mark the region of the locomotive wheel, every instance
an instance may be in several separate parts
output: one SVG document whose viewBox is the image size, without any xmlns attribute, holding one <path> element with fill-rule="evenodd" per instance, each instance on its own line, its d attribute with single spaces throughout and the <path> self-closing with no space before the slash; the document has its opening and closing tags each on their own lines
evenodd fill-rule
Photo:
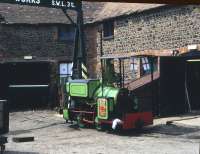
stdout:
<svg viewBox="0 0 200 154">
<path fill-rule="evenodd" d="M 3 154 L 5 150 L 5 145 L 1 145 L 1 154 Z"/>
<path fill-rule="evenodd" d="M 103 131 L 103 128 L 101 124 L 95 123 L 95 128 L 99 131 Z"/>
<path fill-rule="evenodd" d="M 84 128 L 85 126 L 85 125 L 82 120 L 82 115 L 80 113 L 77 117 L 77 124 L 80 128 Z"/>
<path fill-rule="evenodd" d="M 135 122 L 135 127 L 137 131 L 139 131 L 143 128 L 144 124 L 144 121 L 140 119 Z"/>
<path fill-rule="evenodd" d="M 95 128 L 99 131 L 103 131 L 103 127 L 102 124 L 99 123 L 99 120 L 97 116 L 95 119 Z"/>
</svg>

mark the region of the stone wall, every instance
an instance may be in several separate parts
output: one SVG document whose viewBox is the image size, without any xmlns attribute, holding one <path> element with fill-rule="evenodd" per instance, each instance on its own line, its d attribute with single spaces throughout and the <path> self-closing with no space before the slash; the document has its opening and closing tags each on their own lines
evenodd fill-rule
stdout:
<svg viewBox="0 0 200 154">
<path fill-rule="evenodd" d="M 1 24 L 0 27 L 0 57 L 3 58 L 23 58 L 23 56 L 30 55 L 34 56 L 37 58 L 41 57 L 48 58 L 61 58 L 65 57 L 65 59 L 71 60 L 72 58 L 72 52 L 73 44 L 72 42 L 68 42 L 60 41 L 58 38 L 58 29 L 59 25 L 9 25 Z"/>
<path fill-rule="evenodd" d="M 102 41 L 103 51 L 103 55 L 121 53 L 125 54 L 132 52 L 137 52 L 145 50 L 154 50 L 173 49 L 183 47 L 192 44 L 200 44 L 200 6 L 196 5 L 189 5 L 187 6 L 180 6 L 164 7 L 155 9 L 133 14 L 126 17 L 122 17 L 115 19 L 114 24 L 114 38 L 110 39 L 106 39 Z M 100 55 L 100 38 L 101 34 L 99 32 L 97 35 L 97 54 Z M 126 72 L 128 72 L 127 79 L 131 79 L 130 72 L 130 62 L 126 62 Z"/>
</svg>

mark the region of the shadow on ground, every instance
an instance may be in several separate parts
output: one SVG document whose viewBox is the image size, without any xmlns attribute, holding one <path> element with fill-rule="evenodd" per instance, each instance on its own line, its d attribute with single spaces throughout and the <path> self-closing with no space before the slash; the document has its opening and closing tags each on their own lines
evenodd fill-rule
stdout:
<svg viewBox="0 0 200 154">
<path fill-rule="evenodd" d="M 9 131 L 9 135 L 18 135 L 28 133 L 32 132 L 28 130 L 16 130 L 14 131 Z"/>
<path fill-rule="evenodd" d="M 28 129 L 24 130 L 19 130 L 9 131 L 9 135 L 17 135 L 21 134 L 30 133 L 32 131 L 43 129 L 51 127 L 58 125 L 65 124 L 62 122 L 58 123 L 54 123 L 47 125 L 35 128 Z"/>
<path fill-rule="evenodd" d="M 5 151 L 4 154 L 40 154 L 36 152 L 26 152 L 12 151 Z"/>
<path fill-rule="evenodd" d="M 108 133 L 115 134 L 121 136 L 138 137 L 155 137 L 159 138 L 164 136 L 169 137 L 174 137 L 181 136 L 185 138 L 192 139 L 200 139 L 200 128 L 198 127 L 193 128 L 185 126 L 179 126 L 171 124 L 172 125 L 166 125 L 162 124 L 162 125 L 151 126 L 144 128 L 140 130 L 133 129 L 124 131 L 112 132 L 114 131 L 108 131 Z"/>
<path fill-rule="evenodd" d="M 79 126 L 76 124 L 72 124 L 68 126 L 70 128 L 75 130 L 79 130 L 80 131 L 81 130 Z"/>
<path fill-rule="evenodd" d="M 171 135 L 175 136 L 184 135 L 196 132 L 200 132 L 200 128 L 198 127 L 193 127 L 185 126 L 170 124 L 171 125 L 167 125 L 161 124 L 163 125 L 157 125 L 147 130 L 145 130 L 146 132 L 150 131 L 152 133 L 157 133 L 167 135 Z"/>
</svg>

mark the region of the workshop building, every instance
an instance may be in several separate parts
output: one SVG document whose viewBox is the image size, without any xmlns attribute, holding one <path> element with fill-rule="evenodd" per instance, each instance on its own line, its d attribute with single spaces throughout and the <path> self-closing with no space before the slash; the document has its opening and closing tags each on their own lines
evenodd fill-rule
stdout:
<svg viewBox="0 0 200 154">
<path fill-rule="evenodd" d="M 71 68 L 72 68 L 73 53 L 74 47 L 75 28 L 72 22 L 76 23 L 76 12 L 67 10 L 67 13 L 69 17 L 67 17 L 62 9 L 28 6 L 13 4 L 0 3 L 0 69 L 1 73 L 0 84 L 1 84 L 0 91 L 0 99 L 9 99 L 10 105 L 14 109 L 18 107 L 21 108 L 26 107 L 30 108 L 41 107 L 51 107 L 57 105 L 57 106 L 64 101 L 64 85 L 66 78 L 72 74 Z M 92 4 L 87 2 L 83 4 L 84 16 L 84 20 L 88 22 L 93 20 L 92 16 L 95 8 L 101 8 L 101 4 Z M 93 41 L 91 34 L 89 40 Z M 91 55 L 90 58 L 94 58 Z M 86 47 L 89 48 L 93 47 Z"/>
<path fill-rule="evenodd" d="M 197 92 L 195 87 L 199 82 L 197 77 L 199 73 L 198 68 L 198 58 L 200 39 L 200 5 L 181 5 L 147 4 L 107 3 L 96 3 L 84 2 L 83 5 L 86 51 L 86 56 L 88 72 L 90 78 L 97 78 L 101 77 L 100 58 L 111 58 L 115 57 L 114 64 L 116 73 L 119 73 L 119 58 L 123 58 L 125 86 L 136 93 L 144 102 L 149 102 L 153 103 L 154 113 L 159 115 L 179 113 L 199 108 Z M 73 56 L 74 40 L 74 27 L 70 20 L 61 9 L 44 8 L 6 4 L 0 4 L 0 56 L 1 64 L 0 69 L 3 74 L 0 81 L 2 85 L 0 90 L 2 98 L 13 98 L 10 100 L 16 100 L 16 98 L 24 98 L 19 89 L 24 90 L 22 86 L 38 85 L 44 87 L 40 89 L 44 95 L 39 97 L 40 101 L 33 100 L 38 103 L 31 106 L 36 106 L 47 102 L 53 102 L 48 106 L 52 106 L 55 104 L 64 103 L 64 99 L 63 88 L 59 89 L 58 85 L 65 83 L 66 76 L 70 76 Z M 26 94 L 27 98 L 20 102 L 26 102 L 37 96 Z M 69 11 L 68 12 L 72 20 L 76 22 L 76 18 L 73 12 Z M 67 67 L 66 74 L 61 74 L 63 66 Z M 30 94 L 35 90 L 39 92 L 39 89 L 30 88 Z M 189 76 L 188 71 L 192 71 L 194 75 Z M 189 84 L 190 77 L 194 82 Z M 151 72 L 152 68 L 154 72 L 153 77 Z M 193 46 L 188 49 L 189 46 L 194 44 Z M 176 102 L 182 103 L 184 104 L 176 104 Z M 171 108 L 176 108 L 173 112 Z M 47 89 L 44 89 L 45 84 Z M 193 62 L 195 58 L 196 63 Z M 143 98 L 149 98 L 144 100 Z"/>
<path fill-rule="evenodd" d="M 122 58 L 124 65 L 124 72 L 125 84 L 130 90 L 135 91 L 144 102 L 153 102 L 154 114 L 161 115 L 174 114 L 186 112 L 190 110 L 200 109 L 199 108 L 197 93 L 195 85 L 199 85 L 199 81 L 197 77 L 200 72 L 198 68 L 199 62 L 198 64 L 200 37 L 200 5 L 180 5 L 148 4 L 135 4 L 113 3 L 106 3 L 93 22 L 97 29 L 97 34 L 96 42 L 97 46 L 96 50 L 97 56 L 96 67 L 97 77 L 101 76 L 100 67 L 100 59 L 103 58 L 109 59 L 114 57 L 116 59 L 114 63 L 116 71 L 119 74 L 119 63 L 118 58 Z M 150 98 L 152 101 L 144 101 L 144 98 Z M 189 78 L 193 78 L 193 83 L 189 83 Z M 188 46 L 192 45 L 195 44 L 192 48 L 188 50 Z M 189 53 L 189 50 L 192 54 L 181 55 L 184 53 Z M 151 77 L 151 69 L 153 69 L 154 73 Z M 190 63 L 195 59 L 196 63 Z M 153 57 L 153 65 L 151 65 L 152 59 Z M 152 84 L 153 86 L 148 86 Z"/>
</svg>

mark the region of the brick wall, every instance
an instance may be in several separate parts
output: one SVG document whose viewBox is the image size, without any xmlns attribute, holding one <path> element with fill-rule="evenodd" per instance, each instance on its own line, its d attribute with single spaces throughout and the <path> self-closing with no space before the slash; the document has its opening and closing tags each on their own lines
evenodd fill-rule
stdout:
<svg viewBox="0 0 200 154">
<path fill-rule="evenodd" d="M 173 49 L 182 47 L 186 46 L 190 44 L 200 44 L 200 6 L 194 5 L 189 5 L 187 6 L 177 6 L 160 8 L 139 13 L 134 14 L 126 17 L 121 17 L 115 20 L 114 25 L 114 38 L 112 39 L 103 40 L 102 44 L 103 50 L 104 55 L 111 54 L 136 52 L 146 50 L 152 50 Z M 99 32 L 97 35 L 97 55 L 100 56 L 100 38 L 101 34 Z M 126 63 L 126 70 L 127 74 L 126 76 L 128 79 L 131 78 L 130 74 L 130 59 Z"/>
<path fill-rule="evenodd" d="M 97 44 L 96 37 L 97 39 L 98 27 L 97 29 L 96 25 L 90 25 L 85 27 L 85 37 L 86 49 L 87 65 L 89 76 L 91 78 L 95 78 L 97 77 L 96 74 L 97 71 L 99 66 L 98 67 L 97 58 L 97 51 L 96 46 L 97 48 Z"/>
<path fill-rule="evenodd" d="M 14 60 L 22 60 L 24 56 L 28 55 L 35 56 L 35 60 L 45 59 L 44 60 L 50 59 L 54 59 L 55 61 L 50 63 L 50 84 L 49 93 L 50 93 L 48 102 L 51 106 L 58 105 L 58 97 L 57 99 L 58 90 L 57 86 L 59 85 L 58 74 L 58 68 L 59 66 L 57 61 L 62 60 L 72 61 L 73 53 L 73 41 L 69 42 L 70 41 L 62 41 L 59 39 L 58 32 L 59 32 L 58 28 L 65 25 L 8 25 L 0 24 L 0 58 L 7 60 L 7 59 Z"/>
<path fill-rule="evenodd" d="M 60 25 L 2 25 L 4 24 L 0 25 L 0 56 L 6 58 L 23 58 L 23 56 L 28 55 L 32 55 L 32 56 L 49 58 L 52 57 L 54 58 L 65 57 L 65 59 L 72 59 L 72 50 L 73 46 L 73 42 L 67 43 L 63 41 L 59 41 L 58 36 L 58 26 Z"/>
<path fill-rule="evenodd" d="M 58 27 L 64 25 L 8 25 L 0 24 L 0 58 L 17 58 L 22 59 L 24 56 L 29 55 L 35 56 L 36 58 L 40 58 L 45 59 L 52 58 L 56 60 L 64 60 L 73 61 L 73 49 L 74 41 L 60 41 L 58 37 Z M 96 40 L 97 36 L 97 29 L 95 25 L 85 26 L 85 35 L 87 55 L 87 61 L 88 61 L 87 65 L 90 77 L 91 78 L 96 78 L 97 60 L 97 52 L 96 48 L 97 44 Z"/>
</svg>

